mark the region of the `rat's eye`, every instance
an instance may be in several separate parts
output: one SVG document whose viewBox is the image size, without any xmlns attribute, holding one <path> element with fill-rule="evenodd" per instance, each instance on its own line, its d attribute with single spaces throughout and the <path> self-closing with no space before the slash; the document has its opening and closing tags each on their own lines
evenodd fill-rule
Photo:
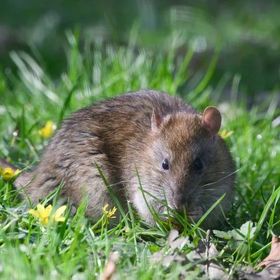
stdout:
<svg viewBox="0 0 280 280">
<path fill-rule="evenodd" d="M 162 168 L 165 170 L 169 170 L 169 161 L 166 159 L 164 159 L 162 163 Z"/>
<path fill-rule="evenodd" d="M 203 171 L 204 165 L 203 161 L 199 158 L 196 158 L 193 163 L 192 166 L 195 171 L 199 173 L 201 173 Z"/>
</svg>

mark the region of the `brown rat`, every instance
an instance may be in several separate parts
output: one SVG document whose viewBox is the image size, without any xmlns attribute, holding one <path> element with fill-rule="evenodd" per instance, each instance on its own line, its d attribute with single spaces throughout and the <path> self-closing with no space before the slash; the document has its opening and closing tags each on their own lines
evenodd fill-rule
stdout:
<svg viewBox="0 0 280 280">
<path fill-rule="evenodd" d="M 158 213 L 162 213 L 166 209 L 166 204 L 172 209 L 185 210 L 188 215 L 195 220 L 202 216 L 221 196 L 226 194 L 220 205 L 216 208 L 208 218 L 208 225 L 213 225 L 221 216 L 221 212 L 229 209 L 232 200 L 234 180 L 234 164 L 231 156 L 224 142 L 217 134 L 221 124 L 221 115 L 215 107 L 207 107 L 202 115 L 178 98 L 172 97 L 164 93 L 148 90 L 142 90 L 137 92 L 130 93 L 89 106 L 74 113 L 62 123 L 61 127 L 46 148 L 38 165 L 33 171 L 22 173 L 17 179 L 15 184 L 18 188 L 22 188 L 32 201 L 36 202 L 43 198 L 63 182 L 62 195 L 68 198 L 74 205 L 78 205 L 85 195 L 88 199 L 87 215 L 95 219 L 101 215 L 102 207 L 106 204 L 113 205 L 110 194 L 102 178 L 102 174 L 106 177 L 113 191 L 124 205 L 126 200 L 130 200 L 142 218 L 149 223 L 153 223 L 153 217 L 150 211 L 151 207 Z"/>
</svg>

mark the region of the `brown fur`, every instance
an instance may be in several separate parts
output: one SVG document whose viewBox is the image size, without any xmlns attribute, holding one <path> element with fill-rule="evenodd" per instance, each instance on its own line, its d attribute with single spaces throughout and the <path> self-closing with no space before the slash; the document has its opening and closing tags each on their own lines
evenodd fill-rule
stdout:
<svg viewBox="0 0 280 280">
<path fill-rule="evenodd" d="M 164 208 L 160 200 L 166 197 L 169 207 L 181 210 L 185 207 L 192 218 L 197 219 L 225 192 L 226 196 L 221 205 L 225 211 L 229 208 L 232 197 L 234 178 L 234 165 L 229 152 L 224 142 L 216 133 L 212 133 L 205 126 L 201 115 L 196 113 L 193 109 L 181 100 L 159 92 L 149 90 L 126 94 L 119 97 L 101 102 L 76 112 L 63 122 L 61 127 L 46 148 L 38 165 L 32 172 L 20 175 L 15 183 L 18 188 L 23 188 L 32 201 L 36 202 L 47 195 L 63 181 L 62 195 L 68 198 L 74 205 L 78 205 L 85 195 L 88 199 L 88 207 L 87 214 L 95 219 L 100 216 L 102 207 L 107 203 L 112 205 L 112 200 L 96 166 L 98 165 L 123 204 L 128 199 L 132 202 L 142 218 L 148 222 L 153 223 L 153 219 L 148 207 L 144 205 L 143 193 L 139 188 L 139 179 L 144 190 L 148 192 L 153 196 L 147 195 L 147 201 L 160 214 Z M 198 156 L 205 166 L 201 175 L 193 170 L 193 163 Z M 166 157 L 170 161 L 170 167 L 168 171 L 162 169 L 162 162 Z M 210 218 L 211 223 L 220 218 L 219 208 Z M 219 123 L 213 119 L 214 127 L 219 127 Z M 207 123 L 211 123 L 211 117 L 207 116 Z M 151 196 L 158 197 L 158 201 Z"/>
</svg>

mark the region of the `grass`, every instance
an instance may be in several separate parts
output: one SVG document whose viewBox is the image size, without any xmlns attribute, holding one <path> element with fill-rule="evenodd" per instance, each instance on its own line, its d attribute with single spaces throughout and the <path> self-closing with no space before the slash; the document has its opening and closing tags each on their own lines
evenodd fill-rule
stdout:
<svg viewBox="0 0 280 280">
<path fill-rule="evenodd" d="M 209 236 L 197 225 L 183 224 L 181 237 L 187 236 L 186 245 L 173 250 L 167 239 L 171 226 L 160 222 L 153 228 L 147 227 L 137 219 L 131 207 L 120 223 L 111 228 L 106 226 L 106 219 L 96 224 L 89 222 L 84 216 L 85 205 L 83 203 L 74 216 L 67 212 L 65 222 L 43 226 L 28 213 L 28 206 L 22 204 L 11 183 L 0 179 L 0 279 L 93 279 L 98 278 L 108 260 L 111 252 L 117 251 L 119 255 L 116 275 L 117 279 L 176 279 L 180 276 L 194 279 L 205 277 L 199 260 L 181 263 L 173 260 L 169 266 L 152 262 L 152 257 L 157 251 L 166 256 L 191 256 L 198 246 L 200 240 L 208 239 L 218 250 L 217 260 L 227 271 L 231 277 L 240 271 L 240 267 L 255 266 L 268 252 L 272 234 L 279 234 L 280 212 L 280 149 L 279 142 L 280 130 L 274 121 L 280 112 L 274 105 L 272 95 L 267 97 L 267 103 L 247 109 L 242 99 L 232 99 L 227 102 L 220 103 L 224 118 L 223 128 L 234 132 L 227 140 L 237 165 L 237 178 L 234 207 L 228 216 L 228 227 Z M 44 70 L 44 62 L 37 53 L 33 58 L 23 53 L 11 53 L 11 58 L 17 66 L 17 73 L 7 71 L 0 74 L 0 158 L 7 158 L 19 167 L 24 168 L 38 161 L 41 152 L 47 141 L 39 137 L 38 130 L 50 119 L 58 125 L 65 116 L 78 109 L 95 101 L 117 95 L 127 91 L 143 88 L 157 89 L 181 96 L 199 110 L 210 104 L 219 104 L 221 88 L 210 87 L 208 83 L 215 71 L 216 55 L 209 62 L 209 69 L 201 78 L 201 73 L 190 73 L 188 66 L 192 56 L 191 51 L 183 57 L 177 57 L 173 48 L 167 53 L 154 53 L 147 50 L 135 50 L 134 45 L 118 48 L 107 46 L 85 44 L 81 51 L 76 37 L 68 32 L 67 67 L 58 80 L 52 80 Z M 194 85 L 188 92 L 183 91 L 187 83 Z M 232 91 L 237 91 L 234 77 Z"/>
</svg>

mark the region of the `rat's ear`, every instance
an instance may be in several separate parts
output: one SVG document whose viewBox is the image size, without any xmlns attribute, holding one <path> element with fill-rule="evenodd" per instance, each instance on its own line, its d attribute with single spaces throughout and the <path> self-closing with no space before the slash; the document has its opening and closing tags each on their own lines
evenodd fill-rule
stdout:
<svg viewBox="0 0 280 280">
<path fill-rule="evenodd" d="M 204 110 L 202 118 L 203 124 L 204 127 L 212 134 L 217 134 L 221 126 L 221 122 L 222 118 L 220 113 L 218 109 L 215 107 L 211 107 L 213 106 L 209 107 L 208 107 Z"/>
<path fill-rule="evenodd" d="M 154 131 L 158 130 L 159 127 L 162 122 L 163 119 L 161 115 L 156 111 L 155 110 L 154 108 L 152 113 L 151 120 L 151 127 L 152 131 Z"/>
</svg>

